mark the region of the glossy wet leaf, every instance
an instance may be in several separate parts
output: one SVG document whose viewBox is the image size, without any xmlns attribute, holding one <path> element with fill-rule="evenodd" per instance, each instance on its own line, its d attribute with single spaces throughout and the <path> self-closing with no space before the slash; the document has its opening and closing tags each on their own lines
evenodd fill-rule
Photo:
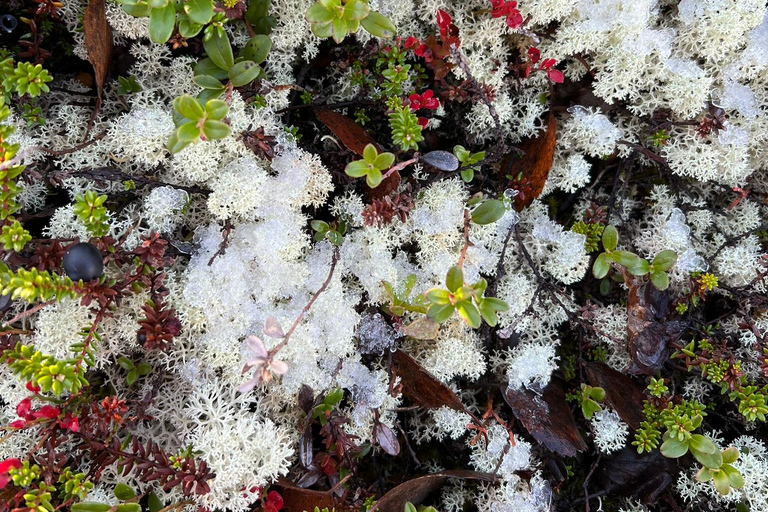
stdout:
<svg viewBox="0 0 768 512">
<path fill-rule="evenodd" d="M 208 40 L 203 42 L 204 49 L 214 64 L 223 70 L 228 71 L 234 66 L 234 58 L 230 42 L 226 34 L 221 34 L 217 31 L 213 31 L 213 35 Z"/>
<path fill-rule="evenodd" d="M 459 162 L 458 158 L 448 151 L 441 150 L 437 150 L 426 153 L 422 157 L 422 161 L 442 171 L 448 172 L 457 170 L 459 167 Z"/>
<path fill-rule="evenodd" d="M 472 221 L 477 224 L 482 225 L 490 224 L 500 219 L 506 211 L 506 209 L 501 201 L 494 199 L 490 199 L 483 202 L 472 211 L 471 216 Z"/>
<path fill-rule="evenodd" d="M 149 28 L 150 39 L 156 43 L 164 43 L 169 40 L 174 30 L 176 17 L 174 2 L 169 2 L 164 8 L 152 9 L 150 13 Z"/>
<path fill-rule="evenodd" d="M 384 38 L 393 38 L 396 32 L 396 28 L 392 22 L 387 18 L 379 13 L 372 11 L 367 16 L 360 21 L 362 27 L 371 34 L 377 37 Z"/>
<path fill-rule="evenodd" d="M 261 71 L 261 68 L 253 61 L 249 60 L 245 60 L 237 63 L 228 70 L 228 77 L 234 87 L 241 87 L 255 80 Z"/>
<path fill-rule="evenodd" d="M 400 444 L 394 432 L 385 424 L 377 422 L 374 428 L 374 439 L 385 452 L 391 456 L 397 456 L 400 451 Z"/>
</svg>

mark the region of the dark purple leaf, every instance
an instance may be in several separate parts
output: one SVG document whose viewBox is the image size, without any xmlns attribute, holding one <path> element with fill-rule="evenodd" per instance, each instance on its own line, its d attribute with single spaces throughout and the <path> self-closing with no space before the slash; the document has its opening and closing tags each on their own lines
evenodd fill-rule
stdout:
<svg viewBox="0 0 768 512">
<path fill-rule="evenodd" d="M 314 395 L 313 391 L 310 387 L 305 384 L 303 384 L 299 391 L 298 398 L 298 402 L 302 410 L 307 414 L 313 408 L 314 402 Z"/>
<path fill-rule="evenodd" d="M 396 435 L 394 433 L 390 428 L 382 423 L 376 422 L 374 429 L 374 439 L 386 453 L 392 456 L 397 456 L 400 451 L 400 445 Z"/>
</svg>

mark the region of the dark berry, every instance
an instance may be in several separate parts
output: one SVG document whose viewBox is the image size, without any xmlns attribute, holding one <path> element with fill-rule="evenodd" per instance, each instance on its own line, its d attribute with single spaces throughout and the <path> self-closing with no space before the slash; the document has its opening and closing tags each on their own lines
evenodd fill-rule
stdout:
<svg viewBox="0 0 768 512">
<path fill-rule="evenodd" d="M 143 345 L 146 341 L 147 337 L 145 333 L 139 333 L 137 336 L 137 341 L 141 344 Z"/>
<path fill-rule="evenodd" d="M 98 249 L 93 245 L 89 243 L 78 243 L 70 248 L 66 253 L 63 259 L 63 267 L 68 277 L 75 281 L 79 280 L 88 281 L 95 279 L 101 276 L 103 272 L 103 259 Z"/>
</svg>

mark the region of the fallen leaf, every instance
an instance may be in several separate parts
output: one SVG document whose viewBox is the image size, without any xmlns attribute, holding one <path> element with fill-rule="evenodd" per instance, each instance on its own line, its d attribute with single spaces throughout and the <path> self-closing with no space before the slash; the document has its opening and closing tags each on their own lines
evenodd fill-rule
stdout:
<svg viewBox="0 0 768 512">
<path fill-rule="evenodd" d="M 85 46 L 89 61 L 94 68 L 97 90 L 97 95 L 100 101 L 111 62 L 113 47 L 113 42 L 111 28 L 107 21 L 105 10 L 105 0 L 91 0 L 84 11 L 83 24 Z"/>
<path fill-rule="evenodd" d="M 418 318 L 409 324 L 403 327 L 402 330 L 403 334 L 414 339 L 421 340 L 432 340 L 436 339 L 440 326 L 441 325 L 425 316 Z"/>
<path fill-rule="evenodd" d="M 380 153 L 381 148 L 362 126 L 356 123 L 350 118 L 328 109 L 318 107 L 313 109 L 317 118 L 334 134 L 347 149 L 361 156 L 363 155 L 364 148 L 369 144 L 373 144 Z"/>
<path fill-rule="evenodd" d="M 380 512 L 403 512 L 406 502 L 411 502 L 417 505 L 426 498 L 429 494 L 438 489 L 450 479 L 455 479 L 487 482 L 492 483 L 497 481 L 496 477 L 491 474 L 465 470 L 448 470 L 415 478 L 407 481 L 395 487 L 383 495 L 370 510 Z"/>
<path fill-rule="evenodd" d="M 281 512 L 296 512 L 313 511 L 316 506 L 321 509 L 325 507 L 332 509 L 335 505 L 332 495 L 329 491 L 317 491 L 301 488 L 292 484 L 288 480 L 281 478 L 272 488 L 278 491 L 282 497 L 284 503 Z"/>
<path fill-rule="evenodd" d="M 660 494 L 675 480 L 679 471 L 677 461 L 663 456 L 657 449 L 648 454 L 641 455 L 632 447 L 625 447 L 600 464 L 596 475 L 598 480 L 608 494 L 620 494 L 627 497 L 633 496 L 638 498 L 645 504 L 655 503 Z"/>
<path fill-rule="evenodd" d="M 400 451 L 400 445 L 396 435 L 390 428 L 382 423 L 377 422 L 374 428 L 374 441 L 388 454 L 392 456 L 397 456 Z"/>
<path fill-rule="evenodd" d="M 503 157 L 499 171 L 504 182 L 510 182 L 505 176 L 510 175 L 516 177 L 520 174 L 522 186 L 519 190 L 519 194 L 515 198 L 515 209 L 519 211 L 528 206 L 541 194 L 552 166 L 556 139 L 556 120 L 554 114 L 550 111 L 547 115 L 545 131 L 536 137 L 525 140 L 518 148 L 524 153 L 521 158 L 516 151 Z"/>
<path fill-rule="evenodd" d="M 634 430 L 640 429 L 640 423 L 646 419 L 643 413 L 644 388 L 625 375 L 611 368 L 603 363 L 595 363 L 587 363 L 585 367 L 587 377 L 591 385 L 605 390 L 605 397 L 604 402 L 614 409 L 621 418 L 625 422 Z"/>
<path fill-rule="evenodd" d="M 512 410 L 514 415 L 537 441 L 548 449 L 565 457 L 571 457 L 586 449 L 587 445 L 579 432 L 570 407 L 566 402 L 563 387 L 557 380 L 553 379 L 544 390 L 543 395 L 540 396 L 526 389 L 507 389 L 503 396 L 505 400 Z"/>
<path fill-rule="evenodd" d="M 414 404 L 430 409 L 435 409 L 445 406 L 458 411 L 466 411 L 465 407 L 455 393 L 447 386 L 434 377 L 422 367 L 419 363 L 406 353 L 398 349 L 393 354 L 394 373 L 399 376 L 403 395 L 410 399 Z"/>
<path fill-rule="evenodd" d="M 669 296 L 668 291 L 660 291 L 648 283 L 640 284 L 636 279 L 629 283 L 629 294 L 627 307 L 628 317 L 627 325 L 628 343 L 628 350 L 632 363 L 628 371 L 633 374 L 654 375 L 659 371 L 668 358 L 669 352 L 667 345 L 669 341 L 676 341 L 685 329 L 685 323 L 679 320 L 667 321 L 665 319 L 669 311 Z"/>
</svg>

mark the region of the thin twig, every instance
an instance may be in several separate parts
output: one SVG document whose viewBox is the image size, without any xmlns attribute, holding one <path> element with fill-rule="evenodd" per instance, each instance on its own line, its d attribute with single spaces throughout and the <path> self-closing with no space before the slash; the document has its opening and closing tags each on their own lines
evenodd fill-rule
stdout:
<svg viewBox="0 0 768 512">
<path fill-rule="evenodd" d="M 470 218 L 468 209 L 464 209 L 464 244 L 462 248 L 458 262 L 458 267 L 462 268 L 466 255 L 467 250 L 471 244 L 469 240 L 469 226 Z"/>
<path fill-rule="evenodd" d="M 16 322 L 33 314 L 39 311 L 45 307 L 54 303 L 56 300 L 50 300 L 45 302 L 41 303 L 36 306 L 21 313 L 20 313 L 9 321 L 3 323 L 2 328 L 8 327 Z M 6 334 L 4 331 L 0 334 Z"/>
</svg>

